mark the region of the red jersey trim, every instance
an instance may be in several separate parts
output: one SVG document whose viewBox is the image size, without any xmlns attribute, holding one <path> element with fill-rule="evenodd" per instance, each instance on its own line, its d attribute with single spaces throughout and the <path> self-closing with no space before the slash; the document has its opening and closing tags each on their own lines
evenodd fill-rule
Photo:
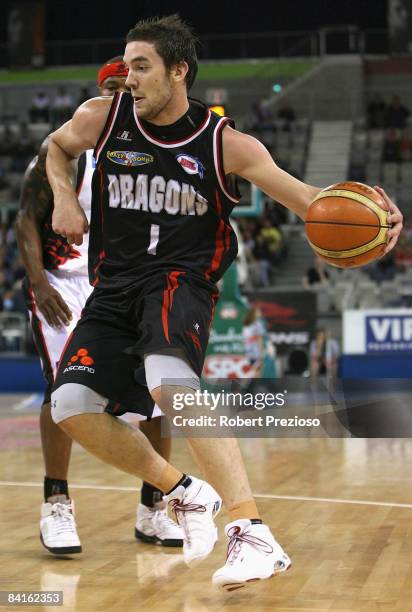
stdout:
<svg viewBox="0 0 412 612">
<path fill-rule="evenodd" d="M 168 316 L 171 311 L 173 306 L 173 302 L 174 294 L 179 285 L 178 278 L 181 274 L 185 274 L 185 272 L 179 271 L 172 271 L 171 273 L 166 275 L 167 282 L 167 286 L 163 293 L 162 316 L 162 322 L 164 334 L 167 341 L 170 345 L 169 331 Z"/>
<path fill-rule="evenodd" d="M 59 370 L 68 347 L 71 340 L 73 336 L 74 332 L 74 329 L 70 334 L 66 341 L 66 342 L 62 350 L 61 355 L 59 361 L 57 365 L 56 372 L 56 376 L 57 378 L 57 373 Z"/>
<path fill-rule="evenodd" d="M 222 217 L 222 206 L 218 191 L 216 191 L 216 205 L 219 218 L 219 224 L 216 232 L 215 249 L 211 264 L 207 271 L 204 273 L 208 281 L 212 274 L 218 270 L 221 265 L 224 256 L 230 248 L 230 240 L 231 226 L 225 223 Z"/>
<path fill-rule="evenodd" d="M 47 365 L 54 379 L 54 369 L 51 360 L 43 330 L 42 326 L 42 322 L 37 313 L 37 306 L 32 288 L 29 286 L 28 290 L 31 300 L 31 311 L 34 318 L 34 323 L 37 327 L 38 332 L 41 342 L 44 355 L 48 362 Z"/>
</svg>

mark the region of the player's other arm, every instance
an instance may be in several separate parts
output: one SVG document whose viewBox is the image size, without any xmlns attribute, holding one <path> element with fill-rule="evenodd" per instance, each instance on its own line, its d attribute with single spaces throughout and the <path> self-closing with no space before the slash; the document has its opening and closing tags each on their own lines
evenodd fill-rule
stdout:
<svg viewBox="0 0 412 612">
<path fill-rule="evenodd" d="M 234 173 L 249 181 L 259 187 L 262 191 L 294 212 L 304 220 L 309 206 L 320 190 L 320 188 L 307 185 L 289 174 L 278 167 L 263 144 L 253 137 L 235 130 L 227 126 L 223 132 L 223 149 L 224 169 L 226 174 Z"/>
<path fill-rule="evenodd" d="M 320 190 L 319 188 L 308 185 L 291 176 L 276 165 L 266 148 L 255 138 L 237 131 L 227 126 L 223 132 L 223 149 L 224 169 L 226 174 L 233 173 L 238 175 L 253 183 L 268 195 L 293 211 L 304 220 L 309 206 Z M 392 226 L 388 232 L 389 242 L 385 249 L 384 254 L 388 253 L 396 244 L 403 226 L 403 216 L 399 209 L 381 187 L 374 187 L 383 197 L 390 212 L 388 219 Z"/>
<path fill-rule="evenodd" d="M 62 323 L 67 325 L 72 317 L 71 312 L 61 296 L 49 283 L 44 268 L 41 228 L 45 218 L 53 206 L 53 195 L 47 177 L 45 169 L 48 144 L 48 137 L 42 144 L 38 154 L 31 162 L 26 170 L 23 180 L 20 198 L 20 209 L 17 215 L 15 225 L 15 231 L 19 249 L 25 269 L 35 296 L 37 306 L 44 316 L 49 324 L 57 327 Z"/>
<path fill-rule="evenodd" d="M 83 240 L 83 234 L 88 231 L 88 225 L 86 217 L 78 202 L 72 177 L 71 161 L 77 158 L 85 151 L 95 147 L 106 122 L 112 99 L 108 98 L 92 98 L 79 107 L 71 120 L 66 123 L 50 136 L 46 166 L 48 178 L 54 196 L 53 231 L 67 238 L 68 242 L 80 245 Z"/>
</svg>

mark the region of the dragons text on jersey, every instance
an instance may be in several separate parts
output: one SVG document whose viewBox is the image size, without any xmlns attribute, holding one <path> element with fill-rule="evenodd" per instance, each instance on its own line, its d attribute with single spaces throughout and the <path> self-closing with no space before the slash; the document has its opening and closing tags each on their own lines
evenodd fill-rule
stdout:
<svg viewBox="0 0 412 612">
<path fill-rule="evenodd" d="M 108 187 L 109 193 L 109 206 L 113 208 L 121 207 L 155 213 L 165 212 L 172 215 L 204 215 L 207 211 L 208 203 L 206 199 L 189 184 L 179 182 L 174 179 L 170 179 L 166 182 L 165 178 L 157 175 L 151 178 L 146 174 L 139 174 L 136 178 L 129 174 L 123 174 L 119 176 L 108 174 L 109 183 Z"/>
<path fill-rule="evenodd" d="M 89 270 L 92 284 L 104 287 L 129 286 L 151 277 L 154 273 L 178 270 L 192 274 L 213 286 L 237 255 L 237 241 L 228 217 L 239 198 L 235 182 L 227 179 L 224 173 L 222 157 L 222 131 L 226 125 L 234 125 L 230 119 L 216 115 L 199 102 L 191 100 L 188 113 L 171 126 L 154 126 L 138 119 L 134 112 L 133 97 L 127 93 L 115 94 L 106 124 L 95 150 L 96 170 L 93 180 L 93 189 L 89 260 Z M 129 141 L 119 139 L 119 135 L 127 132 Z"/>
</svg>

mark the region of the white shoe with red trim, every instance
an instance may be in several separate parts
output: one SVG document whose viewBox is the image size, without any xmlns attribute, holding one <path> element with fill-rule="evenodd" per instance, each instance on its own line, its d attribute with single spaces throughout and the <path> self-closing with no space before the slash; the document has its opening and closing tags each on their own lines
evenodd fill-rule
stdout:
<svg viewBox="0 0 412 612">
<path fill-rule="evenodd" d="M 188 476 L 192 481 L 189 487 L 179 486 L 163 499 L 169 503 L 175 512 L 176 518 L 183 531 L 183 550 L 185 562 L 189 565 L 202 561 L 212 551 L 217 540 L 217 529 L 214 522 L 214 518 L 221 509 L 222 501 L 218 494 L 208 483 L 192 476 Z"/>
<path fill-rule="evenodd" d="M 274 574 L 285 571 L 291 566 L 291 560 L 276 541 L 267 526 L 263 524 L 252 524 L 249 519 L 242 519 L 229 523 L 224 530 L 229 539 L 226 564 L 214 573 L 212 580 L 213 584 L 227 591 L 231 591 L 245 587 L 254 582 L 272 577 Z"/>
</svg>

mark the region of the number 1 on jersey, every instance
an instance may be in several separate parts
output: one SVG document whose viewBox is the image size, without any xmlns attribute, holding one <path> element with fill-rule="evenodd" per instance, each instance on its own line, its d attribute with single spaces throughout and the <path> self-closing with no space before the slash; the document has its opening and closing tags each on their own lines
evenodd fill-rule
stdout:
<svg viewBox="0 0 412 612">
<path fill-rule="evenodd" d="M 155 224 L 152 224 L 150 230 L 150 242 L 149 246 L 147 250 L 147 253 L 151 255 L 156 255 L 157 243 L 158 245 L 159 239 L 159 235 L 160 229 L 159 225 Z"/>
</svg>

